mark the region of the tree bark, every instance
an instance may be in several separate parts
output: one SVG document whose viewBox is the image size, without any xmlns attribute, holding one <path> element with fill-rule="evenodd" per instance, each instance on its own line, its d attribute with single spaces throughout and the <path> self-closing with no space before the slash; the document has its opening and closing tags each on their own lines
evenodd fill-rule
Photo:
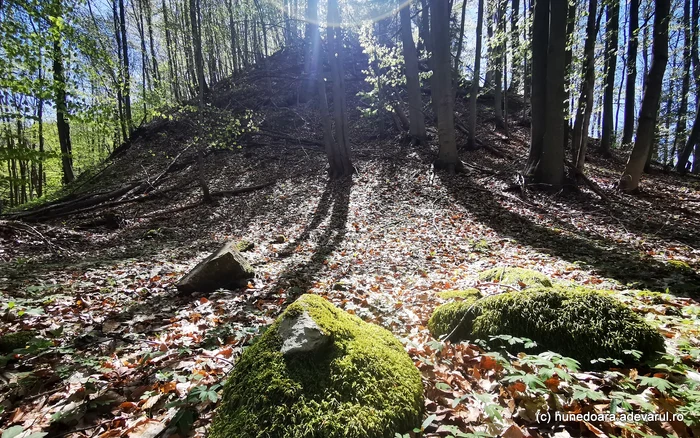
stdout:
<svg viewBox="0 0 700 438">
<path fill-rule="evenodd" d="M 609 0 L 607 11 L 605 59 L 605 82 L 603 112 L 603 123 L 600 150 L 604 155 L 610 152 L 613 141 L 614 121 L 614 110 L 613 105 L 615 85 L 615 78 L 617 66 L 617 54 L 619 39 L 619 20 L 620 0 Z"/>
<path fill-rule="evenodd" d="M 687 164 L 691 154 L 694 150 L 693 170 L 698 169 L 698 164 L 700 161 L 700 151 L 697 145 L 700 145 L 700 93 L 697 92 L 700 88 L 700 64 L 698 48 L 698 37 L 700 33 L 699 0 L 694 0 L 692 4 L 692 20 L 693 26 L 691 29 L 691 56 L 693 67 L 693 74 L 696 85 L 696 117 L 689 137 L 683 149 L 679 155 L 676 169 L 683 174 L 686 170 Z"/>
<path fill-rule="evenodd" d="M 206 82 L 204 70 L 204 63 L 203 59 L 199 18 L 199 0 L 189 0 L 189 11 L 194 50 L 195 66 L 199 91 L 198 97 L 200 102 L 200 106 L 204 107 L 205 96 L 208 92 L 208 88 Z"/>
<path fill-rule="evenodd" d="M 74 181 L 70 127 L 68 119 L 68 114 L 66 94 L 66 83 L 63 60 L 61 29 L 57 27 L 52 31 L 53 41 L 53 73 L 58 137 L 60 145 L 63 181 L 64 185 Z M 62 8 L 62 0 L 53 0 L 53 13 L 55 18 L 62 18 L 63 13 Z"/>
<path fill-rule="evenodd" d="M 589 0 L 589 5 L 586 32 L 586 40 L 584 46 L 584 54 L 585 58 L 583 67 L 581 89 L 573 132 L 572 146 L 576 159 L 574 164 L 578 170 L 582 171 L 584 167 L 588 141 L 588 135 L 594 100 L 593 94 L 595 83 L 595 46 L 598 29 L 598 25 L 601 15 L 597 15 L 597 0 Z"/>
<path fill-rule="evenodd" d="M 123 84 L 124 110 L 129 137 L 133 132 L 134 128 L 132 116 L 130 90 L 131 86 L 130 77 L 130 65 L 128 51 L 128 41 L 126 29 L 126 13 L 124 5 L 124 0 L 119 0 L 119 14 L 120 30 L 122 47 L 123 73 L 122 72 Z"/>
<path fill-rule="evenodd" d="M 551 190 L 558 190 L 563 183 L 564 171 L 564 152 L 563 141 L 565 120 L 562 103 L 565 98 L 566 42 L 568 3 L 552 0 L 536 0 L 533 27 L 533 50 L 532 127 L 531 131 L 532 141 L 526 174 L 530 183 L 537 184 Z"/>
<path fill-rule="evenodd" d="M 688 97 L 690 86 L 691 50 L 691 24 L 690 20 L 691 0 L 684 0 L 683 30 L 684 39 L 683 54 L 683 72 L 681 89 L 680 104 L 675 132 L 674 143 L 674 149 L 682 153 L 683 145 L 686 139 L 687 131 L 687 119 Z M 685 165 L 685 162 L 682 167 L 676 168 L 681 172 Z M 696 90 L 697 95 L 700 90 Z M 681 164 L 679 159 L 678 164 Z"/>
<path fill-rule="evenodd" d="M 640 113 L 636 139 L 634 147 L 618 186 L 621 191 L 630 192 L 638 189 L 639 183 L 649 151 L 652 145 L 661 96 L 664 75 L 668 60 L 669 38 L 668 33 L 670 17 L 670 0 L 655 0 L 656 8 L 654 18 L 654 33 L 652 47 L 652 59 L 651 68 L 647 80 Z"/>
<path fill-rule="evenodd" d="M 339 24 L 341 22 L 339 9 L 337 0 L 329 0 L 327 16 L 327 41 L 332 80 L 335 132 L 335 147 L 332 154 L 329 158 L 331 169 L 331 178 L 342 178 L 355 172 L 350 159 L 350 148 L 347 118 L 343 63 L 344 55 L 342 30 Z"/>
<path fill-rule="evenodd" d="M 630 0 L 629 13 L 629 35 L 627 57 L 627 71 L 625 95 L 624 122 L 622 144 L 631 144 L 633 139 L 635 124 L 635 110 L 637 70 L 637 56 L 639 40 L 638 36 L 639 30 L 639 22 L 638 18 L 639 12 L 639 0 Z"/>
<path fill-rule="evenodd" d="M 468 115 L 469 119 L 468 128 L 468 149 L 476 149 L 476 124 L 477 100 L 480 88 L 479 84 L 480 80 L 481 55 L 482 49 L 483 18 L 484 14 L 484 0 L 477 0 L 478 2 L 475 58 L 471 87 L 469 98 L 469 110 Z"/>
<path fill-rule="evenodd" d="M 433 53 L 433 70 L 431 94 L 438 122 L 439 151 L 435 167 L 447 169 L 451 174 L 462 168 L 457 153 L 454 123 L 454 96 L 452 90 L 452 78 L 449 24 L 450 14 L 449 5 L 443 0 L 431 0 L 431 26 Z"/>
<path fill-rule="evenodd" d="M 418 61 L 416 49 L 413 39 L 412 30 L 412 25 L 410 17 L 410 3 L 401 7 L 400 12 L 402 44 L 406 73 L 406 78 L 408 94 L 410 134 L 418 144 L 422 142 L 426 139 L 425 117 L 422 110 L 423 106 L 422 97 L 420 86 Z"/>
</svg>

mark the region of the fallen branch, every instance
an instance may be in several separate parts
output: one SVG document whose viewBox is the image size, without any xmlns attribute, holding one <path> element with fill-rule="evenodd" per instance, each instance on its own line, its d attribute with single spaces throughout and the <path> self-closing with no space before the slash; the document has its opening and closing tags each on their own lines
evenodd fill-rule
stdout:
<svg viewBox="0 0 700 438">
<path fill-rule="evenodd" d="M 14 221 L 0 221 L 0 228 L 7 228 L 12 229 L 18 231 L 23 231 L 33 235 L 39 238 L 47 244 L 49 248 L 57 252 L 60 251 L 68 253 L 72 252 L 52 242 L 47 238 L 40 232 L 35 228 L 29 225 L 22 222 Z"/>
</svg>

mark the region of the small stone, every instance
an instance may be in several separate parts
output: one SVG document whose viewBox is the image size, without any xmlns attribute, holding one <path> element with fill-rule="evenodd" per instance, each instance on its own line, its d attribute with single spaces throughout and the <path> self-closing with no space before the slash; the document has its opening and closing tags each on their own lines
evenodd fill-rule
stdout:
<svg viewBox="0 0 700 438">
<path fill-rule="evenodd" d="M 184 293 L 201 292 L 211 292 L 217 289 L 233 289 L 247 285 L 248 280 L 254 277 L 254 271 L 247 260 L 238 250 L 236 242 L 228 242 L 194 268 L 177 283 L 177 290 Z"/>
<path fill-rule="evenodd" d="M 316 351 L 330 343 L 331 337 L 324 333 L 308 313 L 305 312 L 298 315 L 285 317 L 281 322 L 278 329 L 278 333 L 283 342 L 280 352 L 286 356 L 299 353 L 304 353 Z"/>
</svg>

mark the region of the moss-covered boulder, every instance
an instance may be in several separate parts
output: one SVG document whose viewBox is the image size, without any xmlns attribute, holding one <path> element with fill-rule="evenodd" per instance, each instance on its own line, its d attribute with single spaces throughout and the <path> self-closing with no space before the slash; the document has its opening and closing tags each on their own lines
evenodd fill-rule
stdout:
<svg viewBox="0 0 700 438">
<path fill-rule="evenodd" d="M 582 288 L 565 289 L 540 287 L 520 292 L 511 292 L 492 296 L 473 302 L 466 301 L 449 303 L 437 308 L 430 319 L 429 328 L 435 338 L 448 334 L 463 320 L 453 335 L 452 340 L 480 339 L 487 340 L 494 335 L 508 335 L 532 339 L 538 344 L 537 351 L 550 350 L 578 360 L 586 367 L 592 359 L 610 358 L 633 362 L 633 357 L 628 350 L 640 350 L 644 359 L 665 348 L 663 338 L 654 328 L 620 302 L 610 296 Z"/>
<path fill-rule="evenodd" d="M 485 270 L 479 274 L 479 280 L 483 282 L 499 282 L 505 284 L 516 286 L 523 284 L 528 287 L 537 287 L 541 286 L 548 287 L 552 287 L 552 282 L 547 276 L 537 271 L 522 268 L 502 267 Z"/>
<path fill-rule="evenodd" d="M 387 330 L 365 322 L 337 308 L 319 296 L 304 295 L 286 309 L 277 321 L 252 345 L 242 354 L 225 386 L 221 404 L 217 411 L 209 436 L 213 438 L 236 437 L 242 438 L 265 437 L 293 438 L 320 437 L 393 438 L 396 432 L 406 432 L 420 424 L 423 405 L 423 388 L 420 374 L 398 340 Z M 285 355 L 281 353 L 283 341 L 279 333 L 280 324 L 286 319 L 304 315 L 308 315 L 332 341 L 322 349 L 313 352 Z"/>
<path fill-rule="evenodd" d="M 6 354 L 12 352 L 17 349 L 23 349 L 37 340 L 37 336 L 35 332 L 31 331 L 21 331 L 18 332 L 7 334 L 0 336 L 0 353 Z"/>
</svg>

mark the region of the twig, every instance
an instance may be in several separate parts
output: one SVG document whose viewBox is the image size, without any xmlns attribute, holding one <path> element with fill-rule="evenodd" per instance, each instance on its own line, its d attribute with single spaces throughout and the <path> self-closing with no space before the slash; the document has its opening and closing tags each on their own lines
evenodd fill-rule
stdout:
<svg viewBox="0 0 700 438">
<path fill-rule="evenodd" d="M 486 283 L 480 283 L 476 285 L 476 287 L 483 286 L 500 286 L 518 292 L 522 291 L 521 290 L 509 285 L 498 282 L 488 282 Z"/>
</svg>

